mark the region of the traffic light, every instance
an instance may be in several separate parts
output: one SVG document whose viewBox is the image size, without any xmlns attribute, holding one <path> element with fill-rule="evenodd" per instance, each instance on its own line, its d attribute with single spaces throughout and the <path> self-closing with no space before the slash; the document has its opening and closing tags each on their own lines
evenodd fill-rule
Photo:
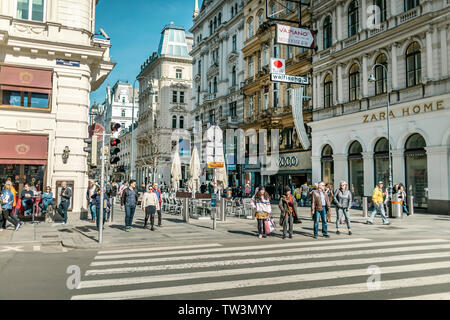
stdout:
<svg viewBox="0 0 450 320">
<path fill-rule="evenodd" d="M 94 167 L 97 166 L 97 138 L 98 137 L 94 136 L 90 138 L 85 138 L 84 141 L 87 145 L 87 147 L 85 147 L 84 146 L 83 151 L 89 153 L 90 157 L 90 165 Z"/>
<path fill-rule="evenodd" d="M 118 138 L 119 130 L 122 126 L 118 123 L 111 122 L 111 131 L 112 135 L 110 141 L 110 164 L 117 164 L 120 160 L 118 153 L 121 151 L 118 147 L 121 141 Z"/>
</svg>

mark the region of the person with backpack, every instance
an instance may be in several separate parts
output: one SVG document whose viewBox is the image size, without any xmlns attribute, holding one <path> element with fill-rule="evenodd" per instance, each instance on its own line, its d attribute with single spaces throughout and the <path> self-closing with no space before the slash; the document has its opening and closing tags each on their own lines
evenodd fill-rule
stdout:
<svg viewBox="0 0 450 320">
<path fill-rule="evenodd" d="M 121 206 L 122 210 L 125 209 L 125 231 L 127 232 L 131 231 L 132 227 L 132 223 L 138 200 L 138 194 L 136 188 L 136 180 L 131 180 L 128 187 L 123 190 L 121 198 Z"/>
<path fill-rule="evenodd" d="M 286 237 L 286 232 L 289 227 L 289 238 L 292 238 L 293 230 L 293 216 L 297 214 L 297 203 L 291 193 L 291 189 L 286 186 L 284 190 L 284 193 L 281 198 L 279 203 L 279 207 L 281 212 L 280 219 L 280 226 L 283 226 L 283 239 L 287 238 Z"/>
<path fill-rule="evenodd" d="M 333 202 L 335 202 L 337 215 L 336 220 L 336 234 L 340 234 L 339 227 L 340 223 L 341 211 L 345 217 L 347 225 L 348 231 L 349 236 L 352 234 L 349 216 L 349 210 L 352 205 L 352 192 L 348 189 L 348 185 L 346 181 L 341 181 L 339 189 L 335 190 Z"/>
</svg>

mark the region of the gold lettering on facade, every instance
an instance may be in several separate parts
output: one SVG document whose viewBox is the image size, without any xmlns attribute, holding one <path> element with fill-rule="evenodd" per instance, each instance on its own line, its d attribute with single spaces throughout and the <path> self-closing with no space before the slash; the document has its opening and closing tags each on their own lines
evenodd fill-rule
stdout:
<svg viewBox="0 0 450 320">
<path fill-rule="evenodd" d="M 377 121 L 376 115 L 374 114 L 372 114 L 372 116 L 370 120 L 371 121 Z"/>
<path fill-rule="evenodd" d="M 416 114 L 420 112 L 420 107 L 421 106 L 417 105 L 413 107 L 413 112 Z"/>
<path fill-rule="evenodd" d="M 392 110 L 391 109 L 389 114 L 391 118 L 395 118 L 395 116 Z"/>
<path fill-rule="evenodd" d="M 381 121 L 382 118 L 383 119 L 385 120 L 385 112 L 380 112 L 379 116 Z"/>
<path fill-rule="evenodd" d="M 405 114 L 409 115 L 409 106 L 408 108 L 404 108 L 402 109 L 403 115 L 404 117 Z"/>
<path fill-rule="evenodd" d="M 436 102 L 437 110 L 440 110 L 444 109 L 443 104 L 442 106 L 443 102 L 441 99 L 440 101 L 438 101 Z"/>
<path fill-rule="evenodd" d="M 370 121 L 368 119 L 369 115 L 364 115 L 364 123 L 368 123 Z"/>
<path fill-rule="evenodd" d="M 433 110 L 432 105 L 433 105 L 431 102 L 430 104 L 426 105 L 428 104 L 424 104 L 424 112 L 431 111 Z"/>
</svg>

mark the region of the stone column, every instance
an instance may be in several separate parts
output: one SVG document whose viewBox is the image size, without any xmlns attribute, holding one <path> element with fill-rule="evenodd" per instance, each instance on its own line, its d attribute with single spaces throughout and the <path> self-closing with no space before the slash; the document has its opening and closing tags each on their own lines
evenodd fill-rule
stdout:
<svg viewBox="0 0 450 320">
<path fill-rule="evenodd" d="M 433 58 L 432 39 L 432 30 L 430 30 L 426 32 L 426 52 L 427 72 L 427 76 L 428 80 L 433 80 Z"/>
<path fill-rule="evenodd" d="M 440 31 L 440 35 L 441 65 L 441 73 L 442 71 L 441 79 L 444 79 L 448 77 L 448 51 L 447 38 L 447 30 L 448 26 L 444 26 Z"/>
<path fill-rule="evenodd" d="M 334 168 L 334 179 L 333 186 L 335 190 L 341 180 L 344 180 L 348 182 L 348 162 L 347 155 L 345 154 L 334 154 L 333 156 Z"/>
<path fill-rule="evenodd" d="M 333 82 L 332 87 L 333 85 L 333 98 L 332 105 L 336 105 L 337 103 L 337 87 L 338 89 L 337 80 L 338 82 L 337 75 L 337 66 L 335 66 L 333 70 L 332 78 Z"/>
<path fill-rule="evenodd" d="M 361 25 L 361 30 L 365 30 L 367 27 L 367 7 L 366 0 L 361 0 L 361 17 L 360 21 L 362 22 Z"/>
<path fill-rule="evenodd" d="M 313 156 L 311 157 L 312 163 L 312 179 L 311 183 L 313 184 L 321 180 L 321 157 L 319 156 Z"/>
<path fill-rule="evenodd" d="M 397 54 L 397 43 L 393 43 L 391 49 L 392 60 L 391 67 L 391 77 L 392 81 L 391 86 L 390 88 L 393 90 L 397 90 L 398 88 L 398 73 Z"/>
<path fill-rule="evenodd" d="M 337 102 L 339 103 L 343 103 L 344 101 L 343 97 L 342 74 L 342 70 L 343 66 L 342 64 L 338 64 L 337 69 L 337 92 Z"/>
<path fill-rule="evenodd" d="M 336 8 L 337 10 L 337 30 L 337 41 L 339 41 L 343 39 L 342 30 L 342 8 L 341 4 L 337 4 Z"/>
<path fill-rule="evenodd" d="M 403 183 L 405 186 L 405 177 L 404 152 L 401 148 L 400 150 L 392 150 L 392 163 L 393 181 L 393 185 L 397 184 L 398 183 Z"/>
<path fill-rule="evenodd" d="M 442 214 L 450 212 L 450 190 L 449 186 L 450 176 L 450 146 L 435 146 L 433 147 L 426 147 L 428 180 L 428 211 L 434 213 Z"/>
<path fill-rule="evenodd" d="M 316 76 L 315 74 L 313 77 L 313 109 L 317 109 L 318 105 L 318 101 L 317 100 L 318 94 L 316 89 L 318 78 L 317 74 Z"/>
<path fill-rule="evenodd" d="M 371 197 L 375 184 L 374 183 L 374 159 L 373 152 L 364 152 L 362 153 L 363 157 L 363 161 L 364 179 L 364 196 L 368 196 Z"/>
<path fill-rule="evenodd" d="M 363 56 L 362 65 L 362 93 L 363 97 L 368 97 L 368 68 L 372 69 L 372 66 L 368 66 L 368 55 L 364 54 Z"/>
</svg>

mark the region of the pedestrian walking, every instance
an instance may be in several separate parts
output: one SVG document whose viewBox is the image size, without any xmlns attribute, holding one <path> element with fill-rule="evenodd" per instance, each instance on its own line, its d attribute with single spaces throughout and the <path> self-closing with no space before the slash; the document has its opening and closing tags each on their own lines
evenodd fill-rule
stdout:
<svg viewBox="0 0 450 320">
<path fill-rule="evenodd" d="M 141 205 L 142 210 L 145 212 L 145 216 L 144 229 L 147 227 L 148 219 L 150 216 L 151 231 L 154 231 L 154 217 L 156 212 L 161 210 L 160 209 L 160 202 L 154 189 L 151 185 L 150 187 L 149 185 L 148 192 L 144 193 L 142 200 Z"/>
<path fill-rule="evenodd" d="M 251 204 L 255 211 L 255 216 L 257 220 L 258 238 L 267 237 L 264 226 L 264 221 L 268 218 L 272 211 L 270 201 L 270 197 L 264 187 L 258 189 L 255 195 L 252 199 Z"/>
<path fill-rule="evenodd" d="M 390 223 L 387 217 L 386 216 L 384 206 L 384 201 L 383 197 L 387 195 L 385 191 L 383 191 L 383 185 L 384 185 L 383 181 L 379 181 L 377 186 L 374 189 L 372 197 L 374 208 L 371 214 L 366 223 L 367 224 L 373 224 L 373 222 L 374 218 L 377 213 L 380 213 L 382 220 L 384 225 L 389 225 Z"/>
<path fill-rule="evenodd" d="M 347 222 L 348 234 L 350 235 L 352 234 L 349 216 L 349 210 L 352 205 L 352 192 L 348 189 L 348 185 L 346 181 L 341 181 L 339 189 L 335 191 L 333 200 L 336 206 L 336 211 L 337 215 L 336 220 L 336 234 L 340 234 L 339 228 L 340 224 L 341 212 L 345 216 L 346 224 Z"/>
<path fill-rule="evenodd" d="M 304 182 L 300 189 L 301 195 L 300 203 L 302 207 L 304 207 L 306 206 L 307 196 L 308 198 L 309 189 L 310 189 L 307 183 L 308 182 Z"/>
<path fill-rule="evenodd" d="M 12 214 L 13 205 L 14 201 L 14 196 L 10 189 L 12 185 L 11 181 L 6 181 L 3 189 L 0 195 L 1 205 L 1 211 L 2 209 L 1 215 L 2 221 L 0 227 L 0 231 L 3 231 L 3 229 L 6 229 L 6 224 L 9 217 L 12 220 L 15 226 L 15 232 L 20 228 L 21 223 L 17 216 Z"/>
<path fill-rule="evenodd" d="M 247 183 L 244 191 L 245 192 L 245 196 L 246 198 L 250 197 L 251 193 L 251 187 L 249 183 Z"/>
<path fill-rule="evenodd" d="M 64 180 L 61 184 L 61 194 L 60 192 L 61 201 L 59 205 L 57 210 L 60 216 L 63 217 L 63 224 L 64 226 L 67 222 L 67 212 L 70 205 L 70 200 L 72 196 L 72 192 L 71 188 L 67 186 L 67 184 Z"/>
<path fill-rule="evenodd" d="M 125 231 L 127 232 L 131 231 L 132 223 L 137 203 L 138 199 L 138 196 L 136 188 L 136 180 L 131 180 L 128 187 L 123 190 L 121 198 L 121 206 L 122 210 L 125 209 Z"/>
<path fill-rule="evenodd" d="M 123 193 L 123 192 L 128 186 L 128 182 L 125 182 L 124 184 L 123 182 L 119 189 L 119 194 L 121 198 Z"/>
<path fill-rule="evenodd" d="M 397 184 L 394 186 L 393 195 L 393 202 L 396 202 L 401 204 L 402 206 L 402 211 L 407 214 L 408 217 L 410 214 L 407 208 L 406 203 L 407 200 L 406 195 L 403 184 Z"/>
<path fill-rule="evenodd" d="M 297 186 L 294 191 L 294 196 L 298 204 L 298 206 L 302 206 L 301 201 L 301 186 L 297 185 Z"/>
<path fill-rule="evenodd" d="M 206 190 L 207 188 L 204 182 L 203 181 L 200 187 L 200 190 L 202 194 L 206 193 Z"/>
<path fill-rule="evenodd" d="M 97 186 L 95 185 L 94 181 L 90 180 L 89 180 L 88 184 L 88 188 L 86 192 L 86 198 L 88 202 L 88 204 L 89 210 L 91 214 L 91 218 L 90 222 L 95 222 L 96 216 L 96 208 L 93 197 L 96 193 Z"/>
<path fill-rule="evenodd" d="M 329 238 L 327 230 L 327 213 L 330 214 L 330 200 L 325 191 L 325 184 L 323 181 L 318 183 L 318 189 L 313 191 L 311 195 L 311 211 L 312 217 L 314 221 L 314 238 L 317 239 L 319 228 L 319 219 L 323 220 L 322 221 L 322 233 L 325 238 Z"/>
<path fill-rule="evenodd" d="M 92 196 L 93 203 L 95 207 L 96 215 L 96 224 L 98 230 L 99 228 L 100 215 L 101 205 L 101 188 L 97 186 L 95 192 Z M 104 227 L 106 220 L 107 212 L 110 205 L 109 198 L 106 192 L 104 192 L 103 199 L 103 225 L 103 229 L 106 227 Z"/>
<path fill-rule="evenodd" d="M 17 199 L 17 191 L 13 183 L 11 178 L 8 178 L 5 183 L 10 182 L 11 186 L 10 190 L 13 195 L 14 199 L 13 206 L 13 215 L 16 211 Z"/>
<path fill-rule="evenodd" d="M 159 207 L 157 208 L 158 220 L 158 227 L 162 227 L 162 222 L 161 209 L 162 201 L 161 192 L 159 188 L 158 187 L 158 183 L 154 183 L 153 188 L 156 195 L 159 203 Z"/>
<path fill-rule="evenodd" d="M 333 201 L 334 195 L 332 188 L 332 187 L 333 186 L 328 183 L 326 183 L 325 186 L 325 192 L 327 195 L 330 201 L 330 204 Z M 331 210 L 330 210 L 327 215 L 327 222 L 331 223 Z"/>
<path fill-rule="evenodd" d="M 289 238 L 293 238 L 293 224 L 294 216 L 297 212 L 297 203 L 292 195 L 290 188 L 286 186 L 283 194 L 281 198 L 279 203 L 279 207 L 281 212 L 280 217 L 280 226 L 283 226 L 283 239 L 287 238 L 286 237 L 286 232 L 289 227 Z"/>
</svg>

